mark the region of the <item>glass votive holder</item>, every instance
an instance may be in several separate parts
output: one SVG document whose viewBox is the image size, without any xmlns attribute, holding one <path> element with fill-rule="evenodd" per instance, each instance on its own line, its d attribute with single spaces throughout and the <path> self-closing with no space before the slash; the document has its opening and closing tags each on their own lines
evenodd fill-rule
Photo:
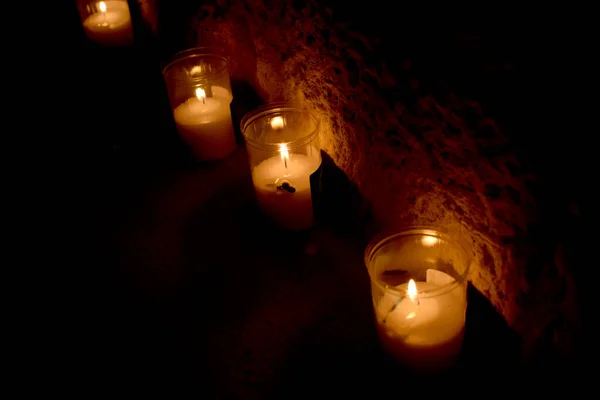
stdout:
<svg viewBox="0 0 600 400">
<path fill-rule="evenodd" d="M 163 74 L 176 126 L 181 138 L 191 147 L 197 159 L 206 161 L 221 159 L 231 154 L 236 148 L 236 140 L 232 121 L 230 105 L 233 99 L 228 71 L 228 63 L 225 57 L 211 53 L 209 49 L 203 48 L 194 48 L 177 53 L 174 58 L 163 70 Z"/>
<path fill-rule="evenodd" d="M 253 182 L 259 207 L 280 227 L 291 230 L 306 230 L 315 224 L 313 198 L 319 193 L 321 156 L 318 138 L 320 119 L 312 112 L 283 103 L 276 103 L 267 105 L 245 115 L 241 122 L 241 130 L 246 142 Z"/>
<path fill-rule="evenodd" d="M 368 246 L 365 253 L 365 261 L 371 281 L 371 291 L 378 333 L 384 350 L 400 363 L 418 372 L 431 373 L 444 371 L 454 365 L 461 351 L 465 325 L 467 301 L 466 292 L 471 259 L 468 251 L 454 238 L 431 227 L 411 227 L 391 235 L 374 239 Z"/>
<path fill-rule="evenodd" d="M 98 44 L 105 46 L 127 46 L 133 44 L 133 32 L 131 16 L 127 0 L 109 0 L 105 1 L 87 0 L 78 0 L 77 3 L 80 16 L 85 32 L 90 39 Z"/>
</svg>

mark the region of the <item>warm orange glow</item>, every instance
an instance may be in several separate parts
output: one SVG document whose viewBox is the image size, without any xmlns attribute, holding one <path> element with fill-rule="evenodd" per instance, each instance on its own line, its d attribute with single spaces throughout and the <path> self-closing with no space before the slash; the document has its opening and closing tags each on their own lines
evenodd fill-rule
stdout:
<svg viewBox="0 0 600 400">
<path fill-rule="evenodd" d="M 284 163 L 287 169 L 287 164 L 289 160 L 289 153 L 287 145 L 285 143 L 281 143 L 279 146 L 279 148 L 281 159 Z"/>
<path fill-rule="evenodd" d="M 279 116 L 278 116 L 271 119 L 271 125 L 272 129 L 280 129 L 284 128 L 284 121 L 283 117 Z"/>
<path fill-rule="evenodd" d="M 98 4 L 100 12 L 104 13 L 108 10 L 107 9 L 105 2 L 102 1 Z"/>
<path fill-rule="evenodd" d="M 190 75 L 195 76 L 200 74 L 203 72 L 203 68 L 201 65 L 197 65 L 193 67 L 192 67 L 190 71 Z"/>
<path fill-rule="evenodd" d="M 410 279 L 408 286 L 407 294 L 411 300 L 414 300 L 417 295 L 417 288 L 415 283 L 413 279 Z"/>
<path fill-rule="evenodd" d="M 424 246 L 431 247 L 435 245 L 439 242 L 439 239 L 435 237 L 431 236 L 423 236 L 422 239 L 422 243 Z"/>
</svg>

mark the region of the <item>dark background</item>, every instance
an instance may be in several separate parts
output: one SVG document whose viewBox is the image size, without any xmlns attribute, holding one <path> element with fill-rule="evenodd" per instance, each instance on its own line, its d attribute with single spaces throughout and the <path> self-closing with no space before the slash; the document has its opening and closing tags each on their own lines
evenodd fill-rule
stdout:
<svg viewBox="0 0 600 400">
<path fill-rule="evenodd" d="M 189 307 L 190 298 L 205 288 L 194 282 L 180 292 L 166 296 L 148 295 L 133 277 L 123 278 L 121 255 L 114 249 L 114 238 L 129 214 L 139 210 L 143 192 L 172 174 L 208 169 L 195 163 L 175 132 L 159 67 L 173 51 L 180 50 L 185 27 L 172 22 L 194 8 L 193 2 L 162 4 L 159 27 L 174 27 L 159 38 L 153 38 L 136 19 L 136 45 L 128 50 L 100 49 L 86 40 L 75 6 L 64 6 L 64 39 L 60 49 L 65 51 L 64 102 L 72 111 L 62 126 L 69 139 L 57 158 L 63 169 L 57 223 L 67 229 L 58 246 L 64 263 L 73 267 L 64 281 L 68 285 L 69 332 L 63 336 L 69 347 L 75 347 L 72 363 L 82 381 L 109 386 L 121 380 L 130 383 L 138 381 L 153 385 L 173 380 L 198 382 L 206 395 L 214 396 L 220 391 L 197 364 L 203 353 L 194 353 L 188 336 L 199 317 Z M 382 48 L 391 50 L 380 55 L 391 66 L 409 58 L 432 92 L 448 90 L 477 99 L 507 130 L 515 142 L 515 146 L 544 184 L 539 190 L 548 214 L 561 210 L 555 223 L 563 227 L 564 236 L 548 238 L 566 243 L 574 274 L 580 276 L 577 266 L 588 264 L 588 237 L 589 191 L 594 189 L 594 140 L 587 118 L 593 114 L 586 98 L 595 96 L 587 79 L 590 52 L 585 10 L 551 9 L 547 6 L 529 10 L 498 4 L 479 9 L 427 10 L 394 5 L 394 9 L 330 2 L 336 17 L 382 39 Z M 466 358 L 469 368 L 460 372 L 492 380 L 499 375 L 513 383 L 521 381 L 517 341 L 488 303 L 472 291 L 469 313 L 477 316 L 480 325 L 467 330 Z M 346 361 L 346 368 L 328 359 L 320 359 L 308 349 L 328 344 L 307 342 L 306 356 L 296 366 L 290 365 L 290 382 L 281 381 L 282 388 L 275 396 L 294 388 L 294 393 L 313 393 L 311 388 L 331 384 L 341 393 L 361 388 L 341 387 L 349 381 L 373 382 L 371 365 L 380 362 L 375 347 L 364 354 L 364 360 Z M 385 366 L 380 372 L 392 381 L 397 375 L 395 367 Z M 528 372 L 531 384 L 536 372 L 550 373 L 546 367 Z M 246 107 L 251 110 L 258 101 L 248 95 Z M 330 357 L 335 358 L 344 348 L 333 348 Z M 222 393 L 239 393 L 229 388 Z M 402 43 L 402 56 L 396 53 Z"/>
</svg>

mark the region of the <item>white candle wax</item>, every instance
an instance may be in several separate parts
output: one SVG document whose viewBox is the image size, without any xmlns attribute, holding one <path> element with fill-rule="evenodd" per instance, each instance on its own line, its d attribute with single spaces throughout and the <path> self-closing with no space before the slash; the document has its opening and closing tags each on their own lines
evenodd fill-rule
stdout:
<svg viewBox="0 0 600 400">
<path fill-rule="evenodd" d="M 378 329 L 383 346 L 390 354 L 403 364 L 422 370 L 434 370 L 451 366 L 461 349 L 465 323 L 466 299 L 464 287 L 458 286 L 448 292 L 430 297 L 405 297 L 400 300 L 399 296 L 386 292 L 376 306 L 376 313 Z M 415 282 L 417 292 L 429 292 L 439 289 L 444 281 L 453 281 L 451 277 L 438 271 L 428 270 L 428 282 Z M 403 284 L 395 287 L 401 290 L 408 290 L 408 284 Z M 440 274 L 448 278 L 440 280 Z"/>
<path fill-rule="evenodd" d="M 232 153 L 236 148 L 236 143 L 230 108 L 232 97 L 228 90 L 213 85 L 212 90 L 213 97 L 207 97 L 197 93 L 197 97 L 191 98 L 178 106 L 174 111 L 174 117 L 178 131 L 200 160 L 214 160 L 222 158 Z"/>
<path fill-rule="evenodd" d="M 100 44 L 110 46 L 122 46 L 131 44 L 133 40 L 133 33 L 130 12 L 127 2 L 115 1 L 98 2 L 96 7 L 99 11 L 87 17 L 83 23 L 86 33 L 90 39 Z"/>
<path fill-rule="evenodd" d="M 264 160 L 253 169 L 252 176 L 258 203 L 262 210 L 274 220 L 277 224 L 286 229 L 295 230 L 302 230 L 307 229 L 314 225 L 314 221 L 310 175 L 320 167 L 320 158 L 299 154 L 290 154 L 285 160 L 280 155 Z M 317 148 L 309 148 L 309 154 L 319 154 Z"/>
</svg>

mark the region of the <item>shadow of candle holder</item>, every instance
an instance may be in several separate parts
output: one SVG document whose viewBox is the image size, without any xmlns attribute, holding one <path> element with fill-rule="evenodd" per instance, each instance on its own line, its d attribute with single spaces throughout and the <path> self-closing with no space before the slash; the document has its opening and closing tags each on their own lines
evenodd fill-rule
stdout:
<svg viewBox="0 0 600 400">
<path fill-rule="evenodd" d="M 358 188 L 336 164 L 329 154 L 322 150 L 322 168 L 320 198 L 315 207 L 317 219 L 337 232 L 351 233 L 361 239 L 365 246 L 368 241 L 365 235 L 372 223 L 371 204 L 362 194 Z"/>
<path fill-rule="evenodd" d="M 256 109 L 265 104 L 265 102 L 256 91 L 251 84 L 245 81 L 231 77 L 231 85 L 233 97 L 231 104 L 231 110 L 237 144 L 242 145 L 245 143 L 240 126 L 241 121 L 246 114 Z"/>
</svg>

